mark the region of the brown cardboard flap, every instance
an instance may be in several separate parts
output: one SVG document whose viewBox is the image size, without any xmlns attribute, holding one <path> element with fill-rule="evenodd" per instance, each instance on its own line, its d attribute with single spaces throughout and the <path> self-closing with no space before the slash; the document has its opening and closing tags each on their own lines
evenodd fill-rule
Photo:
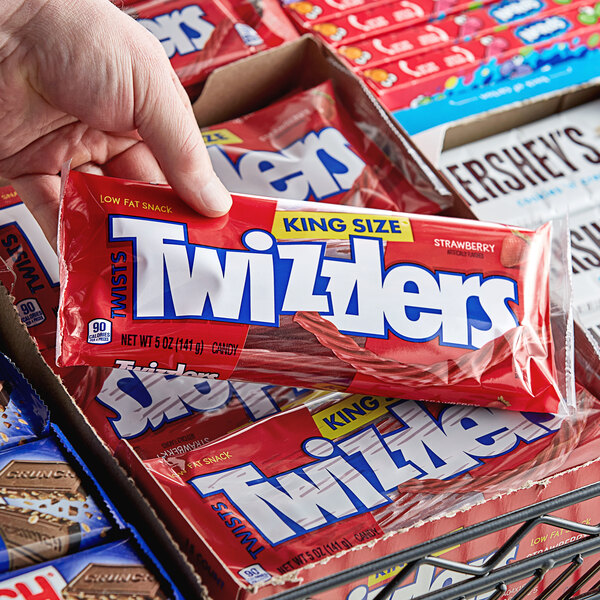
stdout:
<svg viewBox="0 0 600 600">
<path fill-rule="evenodd" d="M 575 88 L 528 100 L 517 105 L 513 105 L 467 119 L 447 129 L 444 140 L 443 150 L 447 150 L 507 131 L 547 117 L 590 101 L 600 96 L 600 85 L 596 84 Z"/>
</svg>

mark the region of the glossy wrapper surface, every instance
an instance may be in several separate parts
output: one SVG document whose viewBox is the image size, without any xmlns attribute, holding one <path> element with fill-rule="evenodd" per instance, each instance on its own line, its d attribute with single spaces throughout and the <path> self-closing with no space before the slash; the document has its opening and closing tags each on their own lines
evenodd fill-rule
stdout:
<svg viewBox="0 0 600 600">
<path fill-rule="evenodd" d="M 556 413 L 568 392 L 556 367 L 550 317 L 549 275 L 552 226 L 545 225 L 534 231 L 472 221 L 235 196 L 232 210 L 224 217 L 209 220 L 188 209 L 169 188 L 71 172 L 65 186 L 60 237 L 62 283 L 58 359 L 60 366 L 87 364 L 166 374 L 236 379 L 296 386 Z"/>
</svg>

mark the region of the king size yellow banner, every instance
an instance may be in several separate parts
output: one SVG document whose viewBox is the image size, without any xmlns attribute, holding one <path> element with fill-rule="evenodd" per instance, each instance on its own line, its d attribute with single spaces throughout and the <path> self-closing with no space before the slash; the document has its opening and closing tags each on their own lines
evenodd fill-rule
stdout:
<svg viewBox="0 0 600 600">
<path fill-rule="evenodd" d="M 350 213 L 346 214 L 315 211 L 311 212 L 303 211 L 296 212 L 278 211 L 275 215 L 272 230 L 273 235 L 278 239 L 305 239 L 315 237 L 321 239 L 347 239 L 353 235 L 379 238 L 388 241 L 414 242 L 410 221 L 407 217 Z"/>
</svg>

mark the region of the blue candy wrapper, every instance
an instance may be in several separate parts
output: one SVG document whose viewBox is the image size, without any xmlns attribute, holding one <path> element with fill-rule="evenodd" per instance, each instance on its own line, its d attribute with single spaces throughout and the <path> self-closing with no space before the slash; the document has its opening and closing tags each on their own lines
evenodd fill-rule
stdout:
<svg viewBox="0 0 600 600">
<path fill-rule="evenodd" d="M 0 596 L 20 600 L 30 600 L 34 598 L 48 600 L 97 600 L 110 598 L 116 600 L 165 600 L 173 596 L 161 590 L 161 582 L 152 572 L 148 570 L 133 544 L 127 541 L 119 541 L 84 551 L 40 565 L 0 575 Z"/>
<path fill-rule="evenodd" d="M 25 442 L 30 441 L 47 434 L 49 425 L 48 409 L 14 365 L 7 357 L 0 353 L 0 449 L 10 448 Z"/>
<path fill-rule="evenodd" d="M 57 557 L 104 542 L 113 525 L 114 519 L 101 509 L 90 493 L 95 487 L 91 483 L 83 482 L 80 475 L 81 470 L 72 457 L 68 456 L 52 436 L 0 452 L 0 570 L 10 570 Z"/>
</svg>

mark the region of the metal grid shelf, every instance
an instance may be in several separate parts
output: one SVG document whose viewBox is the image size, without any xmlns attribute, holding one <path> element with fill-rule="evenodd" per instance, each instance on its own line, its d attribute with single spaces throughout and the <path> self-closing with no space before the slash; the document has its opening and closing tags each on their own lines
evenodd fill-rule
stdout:
<svg viewBox="0 0 600 600">
<path fill-rule="evenodd" d="M 600 483 L 596 483 L 439 537 L 418 545 L 272 596 L 270 600 L 307 600 L 320 593 L 399 565 L 405 565 L 397 574 L 372 600 L 391 600 L 394 593 L 420 565 L 430 565 L 468 576 L 463 581 L 424 595 L 414 596 L 414 600 L 464 600 L 489 593 L 488 600 L 501 600 L 508 584 L 529 580 L 511 600 L 520 600 L 534 597 L 540 600 L 600 600 L 600 580 L 593 584 L 594 579 L 600 572 L 600 555 L 592 566 L 585 559 L 600 551 L 600 524 L 595 526 L 583 524 L 552 516 L 554 512 L 600 496 Z M 580 539 L 523 559 L 516 560 L 505 566 L 503 562 L 533 528 L 541 524 L 552 525 L 584 536 Z M 435 555 L 444 550 L 515 526 L 519 527 L 503 545 L 494 552 L 483 564 L 478 566 L 445 559 Z M 550 570 L 565 566 L 559 574 L 547 579 L 548 585 L 538 596 L 530 596 L 531 592 Z M 571 588 L 559 596 L 554 595 L 564 581 L 578 570 L 581 575 Z M 591 586 L 584 594 L 581 590 L 584 586 Z"/>
</svg>

